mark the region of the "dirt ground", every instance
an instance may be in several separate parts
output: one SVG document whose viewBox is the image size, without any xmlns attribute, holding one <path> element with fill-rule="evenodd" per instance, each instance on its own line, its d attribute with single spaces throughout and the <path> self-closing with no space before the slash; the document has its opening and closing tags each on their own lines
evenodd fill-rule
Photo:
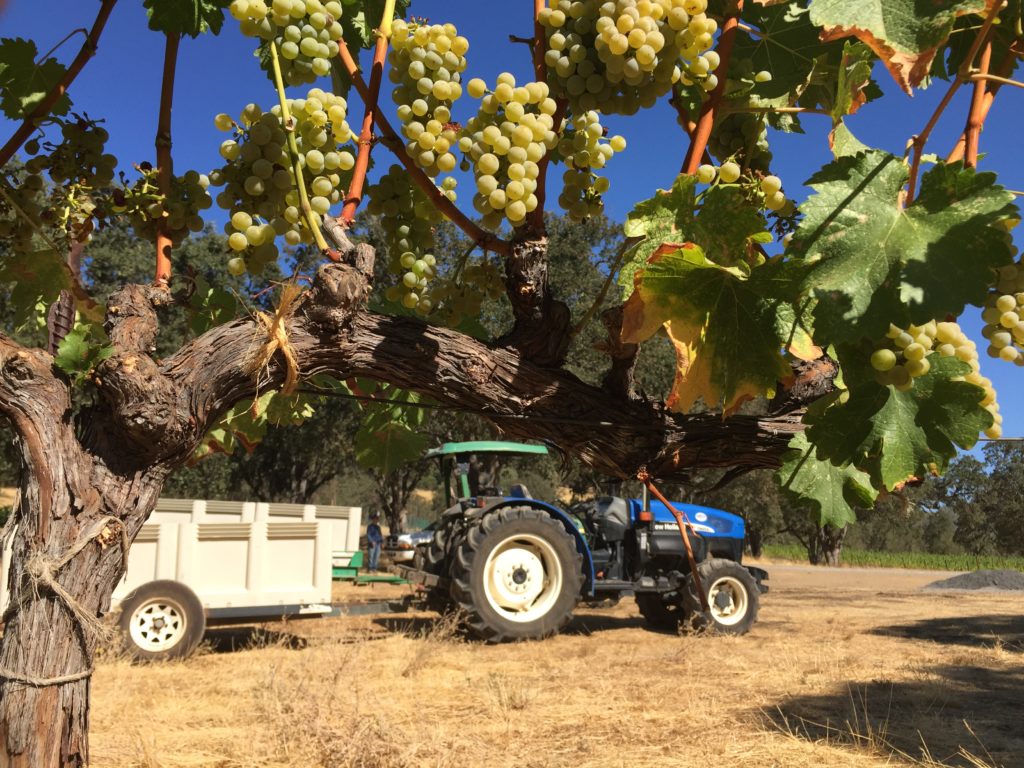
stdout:
<svg viewBox="0 0 1024 768">
<path fill-rule="evenodd" d="M 903 766 L 1024 766 L 1024 593 L 922 592 L 919 588 L 950 573 L 769 565 L 771 592 L 763 598 L 759 624 L 744 638 L 661 634 L 645 628 L 630 598 L 606 610 L 581 608 L 566 633 L 543 642 L 490 646 L 464 641 L 432 613 L 353 617 L 211 631 L 201 654 L 183 662 L 137 666 L 116 657 L 100 662 L 93 684 L 92 757 L 94 766 L 321 766 L 362 768 L 504 766 L 655 767 L 722 766 L 760 768 Z M 400 597 L 408 587 L 338 585 L 336 599 L 370 601 Z"/>
</svg>

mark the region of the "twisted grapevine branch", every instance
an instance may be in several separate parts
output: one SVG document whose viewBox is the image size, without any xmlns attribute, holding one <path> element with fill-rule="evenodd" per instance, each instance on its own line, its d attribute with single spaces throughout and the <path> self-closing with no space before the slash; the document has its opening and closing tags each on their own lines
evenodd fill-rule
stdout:
<svg viewBox="0 0 1024 768">
<path fill-rule="evenodd" d="M 178 33 L 167 33 L 166 39 L 159 110 L 158 126 L 155 141 L 159 190 L 165 201 L 170 199 L 173 171 L 171 121 L 175 75 L 180 36 Z M 172 267 L 170 257 L 172 249 L 172 242 L 168 230 L 167 216 L 162 216 L 157 224 L 156 247 L 156 263 L 154 284 L 165 285 L 170 281 Z"/>
<path fill-rule="evenodd" d="M 394 11 L 395 0 L 387 0 L 377 34 L 368 93 L 364 99 L 364 115 L 359 138 L 359 149 L 354 170 L 342 212 L 341 219 L 346 226 L 351 225 L 361 200 L 372 148 L 374 113 L 378 106 L 380 88 Z"/>
<path fill-rule="evenodd" d="M 102 4 L 90 32 L 72 63 L 66 71 L 64 76 L 42 100 L 0 150 L 0 168 L 6 164 L 32 133 L 39 121 L 48 115 L 54 104 L 67 90 L 86 63 L 96 52 L 100 36 L 112 10 L 117 0 L 103 0 Z"/>
<path fill-rule="evenodd" d="M 692 139 L 681 169 L 681 173 L 694 174 L 701 163 L 710 138 L 717 110 L 723 96 L 727 81 L 727 76 L 736 31 L 743 8 L 743 0 L 737 0 L 736 6 L 726 18 L 722 28 L 718 49 L 720 60 L 719 69 L 722 75 L 707 101 L 702 106 L 693 135 Z"/>
</svg>

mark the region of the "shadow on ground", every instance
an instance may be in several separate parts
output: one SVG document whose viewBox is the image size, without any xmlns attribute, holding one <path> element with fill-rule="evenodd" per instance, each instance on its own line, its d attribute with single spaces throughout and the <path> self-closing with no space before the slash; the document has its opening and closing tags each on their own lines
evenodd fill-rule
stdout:
<svg viewBox="0 0 1024 768">
<path fill-rule="evenodd" d="M 825 743 L 889 755 L 904 755 L 927 762 L 928 758 L 943 765 L 971 767 L 992 765 L 1013 768 L 1024 766 L 1024 733 L 1020 719 L 1020 702 L 1024 696 L 1024 665 L 997 670 L 982 666 L 939 666 L 923 672 L 920 679 L 899 682 L 882 680 L 851 684 L 831 695 L 811 695 L 786 698 L 773 709 L 761 710 L 769 728 L 815 744 Z"/>
<path fill-rule="evenodd" d="M 1024 615 L 986 615 L 934 618 L 909 623 L 878 627 L 872 630 L 872 634 L 919 640 L 926 640 L 944 644 L 991 648 L 996 647 L 1015 652 L 1024 652 Z M 1024 766 L 1024 756 L 1020 763 Z"/>
<path fill-rule="evenodd" d="M 634 628 L 647 628 L 641 617 L 627 617 L 593 614 L 577 614 L 560 633 L 570 635 L 589 635 L 600 632 Z M 454 627 L 449 619 L 432 616 L 419 616 L 415 617 L 383 617 L 373 619 L 373 623 L 391 632 L 415 636 L 428 635 Z"/>
<path fill-rule="evenodd" d="M 308 645 L 307 639 L 288 632 L 277 631 L 257 626 L 225 627 L 211 628 L 206 631 L 204 642 L 214 653 L 226 653 L 270 646 L 296 650 L 305 649 Z"/>
</svg>

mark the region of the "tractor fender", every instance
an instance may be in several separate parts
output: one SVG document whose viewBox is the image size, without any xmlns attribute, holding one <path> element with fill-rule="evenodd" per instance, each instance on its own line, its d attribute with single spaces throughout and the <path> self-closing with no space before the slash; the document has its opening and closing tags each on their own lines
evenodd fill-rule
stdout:
<svg viewBox="0 0 1024 768">
<path fill-rule="evenodd" d="M 585 581 L 584 588 L 587 595 L 594 595 L 595 572 L 591 552 L 585 538 L 579 530 L 571 517 L 563 510 L 553 505 L 532 498 L 508 498 L 481 509 L 471 516 L 480 516 L 495 510 L 512 507 L 528 507 L 544 512 L 561 523 L 569 534 L 573 536 L 577 550 L 582 555 L 584 562 L 583 570 Z"/>
</svg>

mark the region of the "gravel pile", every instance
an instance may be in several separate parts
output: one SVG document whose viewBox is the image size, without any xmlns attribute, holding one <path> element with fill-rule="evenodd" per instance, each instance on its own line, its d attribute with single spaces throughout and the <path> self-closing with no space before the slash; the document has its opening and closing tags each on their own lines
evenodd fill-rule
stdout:
<svg viewBox="0 0 1024 768">
<path fill-rule="evenodd" d="M 1019 571 L 1003 569 L 1005 570 L 980 570 L 937 581 L 927 585 L 924 589 L 947 590 L 1024 590 L 1024 574 Z"/>
</svg>

